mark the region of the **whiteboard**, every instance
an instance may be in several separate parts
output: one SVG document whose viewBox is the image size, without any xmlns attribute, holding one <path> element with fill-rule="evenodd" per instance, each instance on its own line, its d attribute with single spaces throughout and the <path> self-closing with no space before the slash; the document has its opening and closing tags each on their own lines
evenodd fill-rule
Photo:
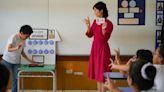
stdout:
<svg viewBox="0 0 164 92">
<path fill-rule="evenodd" d="M 39 0 L 39 3 L 38 0 L 0 0 L 0 30 L 1 28 L 0 36 L 1 42 L 0 49 L 0 53 L 2 54 L 5 48 L 7 40 L 12 34 L 14 34 L 18 33 L 21 26 L 27 24 L 33 26 L 31 27 L 40 28 L 48 28 L 48 1 L 46 0 Z"/>
<path fill-rule="evenodd" d="M 0 38 L 1 42 L 0 49 L 0 53 L 3 53 L 6 43 L 6 42 L 10 35 L 14 34 L 18 32 L 20 27 L 24 24 L 28 24 L 36 28 L 43 28 L 52 29 L 56 28 L 56 29 L 59 33 L 62 40 L 62 41 L 57 43 L 56 46 L 57 44 L 56 54 L 61 55 L 89 55 L 93 39 L 93 38 L 90 39 L 85 36 L 86 28 L 85 23 L 84 25 L 83 19 L 89 16 L 91 20 L 91 22 L 94 20 L 95 16 L 92 8 L 95 3 L 100 0 L 0 0 L 0 29 L 1 27 Z M 107 4 L 109 15 L 108 19 L 111 20 L 114 26 L 113 32 L 109 41 L 108 42 L 110 46 L 112 55 L 114 55 L 114 49 L 116 48 L 120 48 L 121 50 L 121 55 L 134 55 L 138 48 L 139 49 L 150 49 L 148 50 L 154 51 L 155 47 L 155 31 L 156 29 L 160 29 L 162 27 L 156 26 L 155 25 L 155 0 L 153 0 L 150 2 L 146 2 L 146 18 L 145 25 L 143 26 L 118 26 L 117 23 L 117 4 L 118 4 L 117 0 L 101 0 L 103 1 Z"/>
<path fill-rule="evenodd" d="M 65 55 L 89 55 L 91 49 L 93 38 L 90 39 L 85 36 L 86 28 L 85 24 L 83 23 L 83 19 L 89 16 L 92 23 L 95 18 L 95 16 L 92 8 L 95 3 L 100 0 L 71 0 L 67 1 L 63 0 L 55 0 L 55 9 L 54 7 L 55 12 L 54 17 L 56 22 L 54 22 L 56 27 L 61 35 L 62 39 L 62 42 L 57 44 L 58 50 L 58 54 Z M 114 55 L 114 49 L 119 48 L 120 48 L 121 52 L 121 55 L 134 55 L 137 50 L 140 49 L 148 49 L 152 51 L 156 50 L 155 49 L 155 31 L 156 29 L 160 29 L 160 27 L 155 26 L 155 7 L 156 0 L 151 0 L 151 2 L 146 2 L 146 8 L 145 25 L 141 26 L 134 26 L 130 25 L 122 26 L 117 25 L 117 10 L 118 0 L 101 0 L 103 1 L 107 4 L 108 12 L 109 10 L 109 15 L 108 19 L 111 20 L 114 26 L 113 32 L 111 35 L 111 37 L 108 42 L 111 50 L 112 55 Z"/>
</svg>

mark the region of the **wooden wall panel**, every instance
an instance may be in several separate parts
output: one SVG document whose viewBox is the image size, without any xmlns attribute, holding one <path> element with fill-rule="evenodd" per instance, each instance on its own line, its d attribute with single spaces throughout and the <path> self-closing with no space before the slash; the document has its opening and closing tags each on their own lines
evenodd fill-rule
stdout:
<svg viewBox="0 0 164 92">
<path fill-rule="evenodd" d="M 64 90 L 92 90 L 96 89 L 96 82 L 88 79 L 88 64 L 89 56 L 57 56 L 56 68 L 57 74 L 57 89 Z M 47 89 L 47 90 L 52 88 L 52 81 L 51 79 L 39 78 L 26 78 L 24 79 L 25 87 L 23 88 L 28 89 Z M 121 58 L 124 64 L 131 56 L 121 56 Z M 125 86 L 128 84 L 124 81 L 122 82 L 116 82 L 118 86 L 119 85 Z M 81 72 L 84 74 L 82 75 L 76 75 L 73 73 L 77 73 L 77 72 Z M 71 74 L 67 74 L 66 71 L 67 70 L 72 70 L 72 72 Z M 11 77 L 9 83 L 8 88 L 11 88 Z M 2 56 L 1 54 L 0 56 Z M 114 58 L 113 56 L 112 58 Z"/>
<path fill-rule="evenodd" d="M 62 89 L 70 89 L 74 90 L 79 89 L 79 90 L 84 89 L 95 89 L 96 87 L 96 82 L 94 81 L 89 80 L 88 77 L 88 71 L 87 73 L 88 67 L 88 62 L 82 61 L 63 61 L 63 69 L 62 74 L 63 72 L 62 78 L 63 76 L 62 80 L 63 78 L 62 82 L 63 81 Z M 67 69 L 68 71 L 72 71 L 72 73 L 68 74 L 66 73 Z M 80 73 L 79 72 L 83 74 L 81 75 L 76 75 L 76 73 Z"/>
</svg>

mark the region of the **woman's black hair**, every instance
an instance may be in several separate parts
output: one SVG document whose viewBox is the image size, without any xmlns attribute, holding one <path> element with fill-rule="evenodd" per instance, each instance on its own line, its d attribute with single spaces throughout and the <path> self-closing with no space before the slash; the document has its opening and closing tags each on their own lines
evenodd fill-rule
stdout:
<svg viewBox="0 0 164 92">
<path fill-rule="evenodd" d="M 154 80 L 156 73 L 156 69 L 153 65 L 149 63 L 151 65 L 147 65 L 145 68 L 145 64 L 148 64 L 148 61 L 142 59 L 138 59 L 133 63 L 132 63 L 131 67 L 130 65 L 129 74 L 130 78 L 132 78 L 133 84 L 138 85 L 136 86 L 140 89 L 138 90 L 147 90 L 152 88 L 154 84 Z M 144 73 L 141 71 L 144 70 Z M 142 69 L 143 67 L 144 65 L 144 69 Z M 146 79 L 145 77 L 146 75 Z"/>
<path fill-rule="evenodd" d="M 93 10 L 95 8 L 99 10 L 99 11 L 103 10 L 103 17 L 106 18 L 108 17 L 108 11 L 105 3 L 101 1 L 97 2 L 93 7 Z"/>
<path fill-rule="evenodd" d="M 153 55 L 151 51 L 149 50 L 143 49 L 139 49 L 136 53 L 137 58 L 145 60 L 150 61 L 150 63 L 152 63 Z"/>
<path fill-rule="evenodd" d="M 20 28 L 20 32 L 19 30 L 20 34 L 22 32 L 24 34 L 26 34 L 31 35 L 33 32 L 33 30 L 31 26 L 29 25 L 24 25 Z"/>
</svg>

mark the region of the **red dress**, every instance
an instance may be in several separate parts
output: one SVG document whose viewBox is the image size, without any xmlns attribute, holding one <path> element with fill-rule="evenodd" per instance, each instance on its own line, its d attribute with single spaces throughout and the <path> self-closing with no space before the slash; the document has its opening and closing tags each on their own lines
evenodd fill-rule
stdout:
<svg viewBox="0 0 164 92">
<path fill-rule="evenodd" d="M 89 79 L 94 79 L 99 82 L 105 82 L 104 76 L 104 72 L 109 72 L 110 70 L 111 69 L 107 66 L 110 64 L 110 60 L 109 60 L 111 56 L 110 49 L 108 43 L 108 41 L 111 35 L 113 28 L 113 24 L 107 19 L 105 19 L 106 24 L 107 22 L 106 31 L 104 35 L 102 32 L 102 25 L 98 25 L 97 26 L 96 21 L 95 19 L 91 27 L 90 32 L 86 32 L 86 34 L 89 38 L 93 36 L 94 36 L 94 39 L 92 45 L 89 61 L 89 65 L 88 74 Z"/>
</svg>

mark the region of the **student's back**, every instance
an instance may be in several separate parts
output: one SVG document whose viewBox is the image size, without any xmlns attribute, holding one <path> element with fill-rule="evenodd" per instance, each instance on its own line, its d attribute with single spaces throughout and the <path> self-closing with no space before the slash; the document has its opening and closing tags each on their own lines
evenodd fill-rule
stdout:
<svg viewBox="0 0 164 92">
<path fill-rule="evenodd" d="M 156 50 L 153 57 L 153 63 L 157 70 L 157 74 L 155 78 L 155 82 L 154 80 L 155 84 L 155 88 L 158 90 L 159 90 L 163 91 L 164 89 L 164 44 L 163 44 L 159 46 Z"/>
<path fill-rule="evenodd" d="M 155 85 L 154 85 L 157 90 L 163 91 L 164 89 L 164 65 L 153 65 L 155 66 L 157 70 L 157 74 L 154 81 L 155 83 Z"/>
</svg>

